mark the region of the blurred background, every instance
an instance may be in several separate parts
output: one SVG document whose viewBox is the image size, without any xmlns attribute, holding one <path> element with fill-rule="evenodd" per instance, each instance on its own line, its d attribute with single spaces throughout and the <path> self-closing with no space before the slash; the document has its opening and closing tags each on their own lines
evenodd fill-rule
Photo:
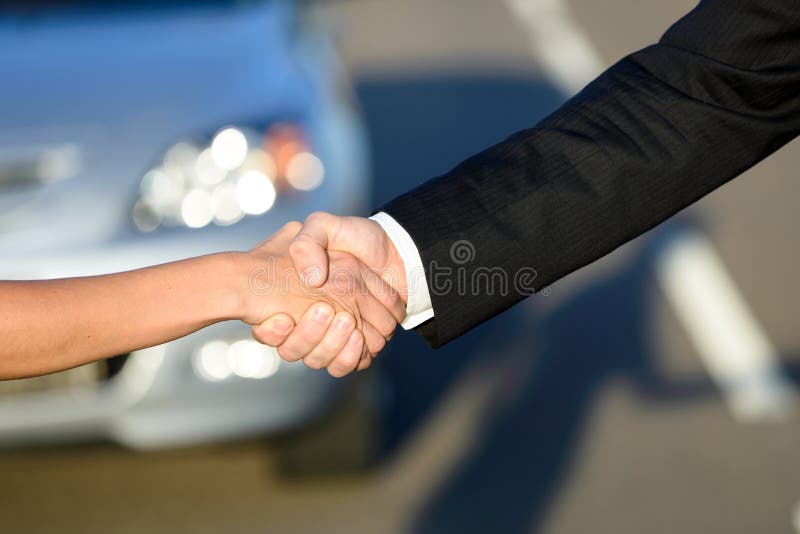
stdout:
<svg viewBox="0 0 800 534">
<path fill-rule="evenodd" d="M 797 215 L 799 148 L 796 142 L 673 220 L 435 353 L 413 333 L 399 333 L 371 371 L 341 381 L 279 361 L 274 352 L 249 341 L 247 328 L 225 323 L 176 342 L 42 379 L 0 383 L 0 515 L 8 532 L 434 532 L 704 532 L 800 532 L 800 430 L 797 397 L 800 357 Z M 301 219 L 314 210 L 363 214 L 521 128 L 533 125 L 615 60 L 656 41 L 667 27 L 695 5 L 691 0 L 429 0 L 71 1 L 3 2 L 0 19 L 0 279 L 42 278 L 116 271 L 216 250 L 249 248 L 290 219 Z"/>
</svg>

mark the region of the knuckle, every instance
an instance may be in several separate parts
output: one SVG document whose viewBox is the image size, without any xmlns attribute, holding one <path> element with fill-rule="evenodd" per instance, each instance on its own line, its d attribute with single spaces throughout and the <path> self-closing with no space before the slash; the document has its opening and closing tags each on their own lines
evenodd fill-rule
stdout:
<svg viewBox="0 0 800 534">
<path fill-rule="evenodd" d="M 292 348 L 285 345 L 281 345 L 283 346 L 278 347 L 277 351 L 281 358 L 288 362 L 293 362 L 298 361 L 301 357 L 296 350 Z"/>
<path fill-rule="evenodd" d="M 251 335 L 254 340 L 262 344 L 268 345 L 266 337 L 262 327 L 260 325 L 256 325 L 251 327 Z"/>
<path fill-rule="evenodd" d="M 312 245 L 309 241 L 309 237 L 301 233 L 289 244 L 289 251 L 292 256 L 301 255 L 307 252 L 311 249 Z"/>
<path fill-rule="evenodd" d="M 365 344 L 364 344 L 361 351 L 360 358 L 361 359 L 366 359 L 371 357 L 370 351 L 367 345 Z"/>
<path fill-rule="evenodd" d="M 346 341 L 346 337 L 343 335 L 335 334 L 330 334 L 325 336 L 319 347 L 320 351 L 326 354 L 336 355 L 340 352 Z"/>
<path fill-rule="evenodd" d="M 268 322 L 253 327 L 253 334 L 255 339 L 263 344 L 268 345 L 273 347 L 277 347 L 285 343 L 294 330 L 294 325 L 289 331 L 280 330 L 276 330 L 276 326 Z"/>
<path fill-rule="evenodd" d="M 365 369 L 369 367 L 371 364 L 373 359 L 371 356 L 367 355 L 367 357 L 363 357 L 359 360 L 357 369 L 360 371 Z"/>
<path fill-rule="evenodd" d="M 360 353 L 352 352 L 350 353 L 342 354 L 337 360 L 340 366 L 349 370 L 355 369 L 359 363 L 360 357 Z"/>
<path fill-rule="evenodd" d="M 330 366 L 327 370 L 330 376 L 337 379 L 342 378 L 346 375 L 346 372 L 343 372 L 342 370 L 332 366 Z"/>
<path fill-rule="evenodd" d="M 391 318 L 387 318 L 382 321 L 380 325 L 378 325 L 378 329 L 382 336 L 387 337 L 394 333 L 397 326 L 397 324 L 395 320 Z"/>
<path fill-rule="evenodd" d="M 368 348 L 370 353 L 375 354 L 381 351 L 385 348 L 386 342 L 385 338 L 381 337 L 376 339 L 372 342 Z"/>
<path fill-rule="evenodd" d="M 282 339 L 278 338 L 273 334 L 267 332 L 257 331 L 252 331 L 252 336 L 254 340 L 263 345 L 275 348 L 279 347 L 282 343 Z"/>
<path fill-rule="evenodd" d="M 398 307 L 399 298 L 396 292 L 392 290 L 386 290 L 381 288 L 380 292 L 380 296 L 385 306 L 390 309 L 394 309 Z"/>
<path fill-rule="evenodd" d="M 325 366 L 325 362 L 320 359 L 316 357 L 307 357 L 303 359 L 304 364 L 311 369 L 316 370 L 322 370 Z"/>
<path fill-rule="evenodd" d="M 343 378 L 348 375 L 355 370 L 355 364 L 351 365 L 344 363 L 338 363 L 338 358 L 337 361 L 329 366 L 327 370 L 330 375 L 335 378 Z"/>
<path fill-rule="evenodd" d="M 322 211 L 315 211 L 308 216 L 305 221 L 306 224 L 314 224 L 323 222 L 328 215 L 328 214 Z"/>
<path fill-rule="evenodd" d="M 355 327 L 355 320 L 351 317 L 342 314 L 335 319 L 333 325 L 326 334 L 323 340 L 322 345 L 326 350 L 333 354 L 338 353 L 346 344 L 348 339 Z"/>
<path fill-rule="evenodd" d="M 405 316 L 406 312 L 406 306 L 402 299 L 397 291 L 391 290 L 388 295 L 389 301 L 389 305 L 392 309 L 396 309 L 400 311 L 403 317 Z"/>
<path fill-rule="evenodd" d="M 342 271 L 347 273 L 350 277 L 356 278 L 356 275 L 360 275 L 359 264 L 358 260 L 355 257 L 348 253 L 341 253 L 336 256 L 339 265 Z"/>
<path fill-rule="evenodd" d="M 341 356 L 342 357 L 349 360 L 357 360 L 360 358 L 363 351 L 363 341 L 358 343 L 347 347 L 342 351 Z"/>
<path fill-rule="evenodd" d="M 306 351 L 302 355 L 306 356 L 312 353 L 313 351 L 320 343 L 323 339 L 325 335 L 325 326 L 315 323 L 306 330 L 307 331 L 302 332 L 302 337 L 297 340 Z"/>
<path fill-rule="evenodd" d="M 283 226 L 282 230 L 284 230 L 288 232 L 292 232 L 296 233 L 300 231 L 302 227 L 302 223 L 298 221 L 289 221 Z"/>
</svg>

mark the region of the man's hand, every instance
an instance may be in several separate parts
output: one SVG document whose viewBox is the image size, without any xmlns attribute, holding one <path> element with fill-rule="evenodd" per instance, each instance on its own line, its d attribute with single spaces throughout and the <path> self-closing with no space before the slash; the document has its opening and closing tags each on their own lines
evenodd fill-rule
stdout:
<svg viewBox="0 0 800 534">
<path fill-rule="evenodd" d="M 379 224 L 373 220 L 359 217 L 342 217 L 322 212 L 317 212 L 310 215 L 289 247 L 290 253 L 295 266 L 301 274 L 302 281 L 309 287 L 320 287 L 328 278 L 328 250 L 348 252 L 379 275 L 406 300 L 405 296 L 406 276 L 404 265 L 392 242 Z"/>
<path fill-rule="evenodd" d="M 407 295 L 405 267 L 392 242 L 378 223 L 372 220 L 358 217 L 342 217 L 320 212 L 309 216 L 289 246 L 290 255 L 305 286 L 311 288 L 319 288 L 335 279 L 337 251 L 348 253 L 356 258 L 385 284 L 379 285 L 374 280 L 368 289 L 384 291 L 387 285 L 390 289 L 388 296 L 372 293 L 375 298 L 394 311 L 399 323 L 404 318 Z M 338 361 L 344 356 L 335 343 L 328 342 L 329 337 L 335 334 L 335 329 L 320 321 L 314 321 L 312 317 L 304 316 L 296 326 L 292 318 L 283 313 L 271 317 L 263 323 L 253 328 L 253 336 L 261 342 L 277 348 L 282 355 L 287 352 L 300 357 L 312 356 L 314 361 Z M 380 343 L 375 340 L 368 346 L 370 355 L 376 355 L 390 337 L 390 332 Z M 362 314 L 364 321 L 371 325 L 374 319 Z M 365 369 L 369 364 L 362 361 L 357 370 Z M 402 308 L 402 314 L 397 314 L 398 308 Z M 337 371 L 344 367 L 336 365 Z"/>
<path fill-rule="evenodd" d="M 326 253 L 325 280 L 313 288 L 301 283 L 299 272 L 289 256 L 290 246 L 302 226 L 298 223 L 289 223 L 271 238 L 248 253 L 251 264 L 250 293 L 247 307 L 249 311 L 245 321 L 253 326 L 253 337 L 267 344 L 278 347 L 279 354 L 287 361 L 303 360 L 309 367 L 316 369 L 327 368 L 331 375 L 339 377 L 369 367 L 373 356 L 381 351 L 405 314 L 405 304 L 384 280 L 350 254 L 334 251 Z M 268 329 L 262 324 L 266 318 L 272 316 Z M 289 335 L 296 323 L 298 327 Z"/>
</svg>

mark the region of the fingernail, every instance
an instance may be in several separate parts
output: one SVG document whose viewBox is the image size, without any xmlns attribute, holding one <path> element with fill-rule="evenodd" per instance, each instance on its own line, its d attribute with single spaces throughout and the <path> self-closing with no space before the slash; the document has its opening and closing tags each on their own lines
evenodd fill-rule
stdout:
<svg viewBox="0 0 800 534">
<path fill-rule="evenodd" d="M 282 318 L 274 320 L 272 324 L 272 328 L 276 333 L 281 334 L 285 334 L 289 332 L 292 327 L 292 323 L 286 319 Z"/>
<path fill-rule="evenodd" d="M 314 312 L 314 316 L 315 320 L 322 323 L 327 322 L 330 318 L 331 314 L 329 308 L 326 306 L 318 306 Z"/>
<path fill-rule="evenodd" d="M 347 317 L 341 317 L 336 320 L 336 324 L 335 327 L 340 330 L 348 329 L 351 325 L 351 320 Z"/>
<path fill-rule="evenodd" d="M 321 270 L 317 267 L 311 267 L 303 272 L 302 279 L 305 284 L 312 285 L 316 284 L 320 281 L 321 277 Z"/>
</svg>

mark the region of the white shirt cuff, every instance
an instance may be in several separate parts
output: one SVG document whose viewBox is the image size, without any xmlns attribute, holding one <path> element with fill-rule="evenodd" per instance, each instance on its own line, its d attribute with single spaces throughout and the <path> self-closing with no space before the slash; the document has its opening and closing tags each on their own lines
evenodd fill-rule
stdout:
<svg viewBox="0 0 800 534">
<path fill-rule="evenodd" d="M 397 221 L 384 212 L 378 212 L 370 218 L 378 223 L 390 238 L 404 263 L 408 291 L 407 310 L 407 315 L 401 326 L 406 330 L 414 328 L 435 316 L 430 295 L 425 271 L 420 254 L 410 235 Z"/>
</svg>

